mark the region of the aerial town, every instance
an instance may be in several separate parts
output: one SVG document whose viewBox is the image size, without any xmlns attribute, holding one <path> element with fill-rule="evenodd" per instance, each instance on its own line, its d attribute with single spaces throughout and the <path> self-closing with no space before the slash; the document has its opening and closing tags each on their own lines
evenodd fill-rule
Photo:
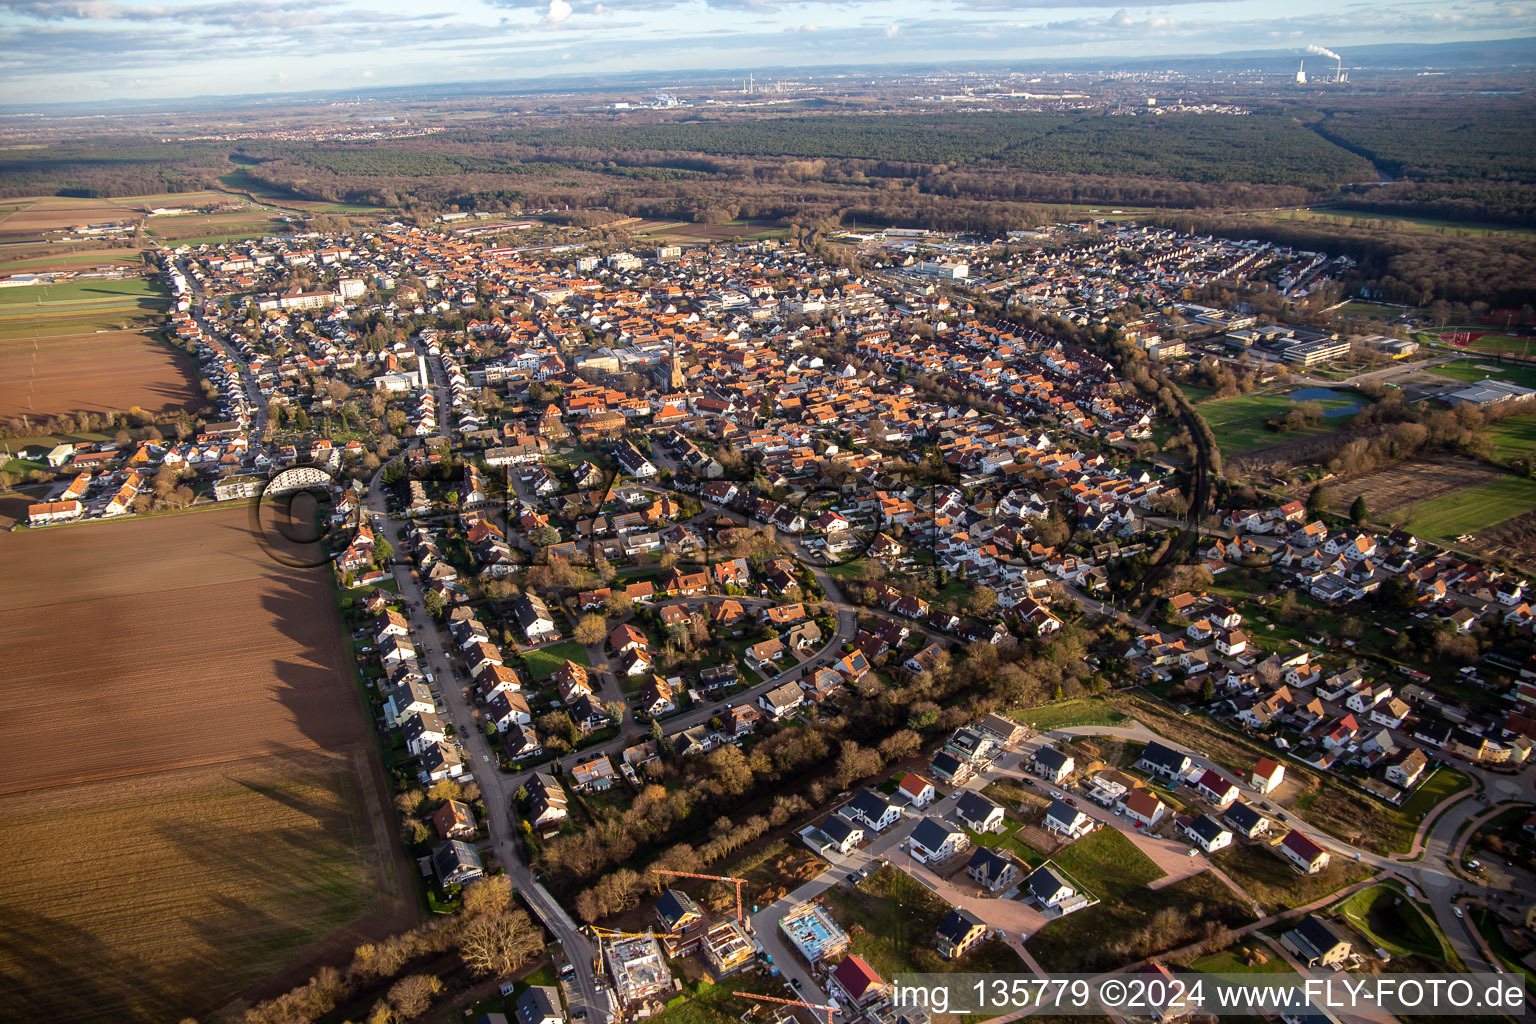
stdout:
<svg viewBox="0 0 1536 1024">
<path fill-rule="evenodd" d="M 1391 970 L 1403 960 L 1499 964 L 1505 928 L 1530 927 L 1531 814 L 1527 765 L 1536 735 L 1536 664 L 1529 578 L 1514 568 L 1283 491 L 1219 482 L 1206 439 L 1166 427 L 1183 413 L 1168 386 L 1195 366 L 1303 382 L 1311 368 L 1352 357 L 1387 374 L 1418 351 L 1414 341 L 1266 324 L 1245 304 L 1219 308 L 1187 297 L 1260 282 L 1285 297 L 1325 288 L 1347 258 L 1091 219 L 999 239 L 908 230 L 845 232 L 828 258 L 773 240 L 611 250 L 579 240 L 517 247 L 445 224 L 161 248 L 151 270 L 172 297 L 165 331 L 194 358 L 215 407 L 203 426 L 174 438 L 60 444 L 34 454 L 57 474 L 18 529 L 154 514 L 179 503 L 235 503 L 289 516 L 300 494 L 314 502 L 312 530 L 280 557 L 329 572 L 357 674 L 404 822 L 402 834 L 439 914 L 463 907 L 475 886 L 505 878 L 554 941 L 551 984 L 502 984 L 509 1009 L 529 1023 L 660 1016 L 703 977 L 777 1017 L 798 1006 L 874 1023 L 927 1018 L 891 1001 L 892 971 L 1091 971 L 1136 961 L 1155 973 L 1213 958 L 1296 970 Z M 1520 406 L 1536 391 L 1493 380 L 1441 386 L 1435 402 Z M 1475 858 L 1468 840 L 1494 822 L 1519 819 L 1525 850 Z M 690 794 L 721 817 L 703 842 L 673 842 Z M 1435 939 L 1432 957 L 1381 923 L 1378 901 L 1416 901 L 1390 919 Z M 1110 323 L 1134 358 L 1111 361 L 1081 333 Z M 926 923 L 894 944 L 881 937 L 890 905 Z M 1083 944 L 1088 930 L 1118 932 L 1102 949 Z"/>
<path fill-rule="evenodd" d="M 0 644 L 7 654 L 0 782 L 0 1019 L 30 1024 L 997 1024 L 1049 1017 L 1103 1024 L 1519 1024 L 1536 979 L 1536 8 L 1497 2 L 1302 4 L 813 0 L 454 0 L 441 4 L 207 0 L 53 4 L 0 2 Z"/>
</svg>

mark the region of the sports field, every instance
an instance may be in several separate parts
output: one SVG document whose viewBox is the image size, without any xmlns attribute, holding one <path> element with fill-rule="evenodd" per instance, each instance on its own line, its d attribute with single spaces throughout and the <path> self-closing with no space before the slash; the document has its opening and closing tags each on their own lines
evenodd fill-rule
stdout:
<svg viewBox="0 0 1536 1024">
<path fill-rule="evenodd" d="M 1435 367 L 1430 371 L 1437 375 L 1474 383 L 1487 379 L 1507 381 L 1526 387 L 1536 388 L 1536 366 L 1505 365 L 1473 358 L 1460 360 Z"/>
<path fill-rule="evenodd" d="M 329 585 L 315 570 L 290 570 L 271 561 L 251 531 L 244 507 L 0 535 L 0 552 L 10 583 L 0 591 L 0 641 L 8 657 L 1 739 L 12 767 L 0 781 L 0 820 L 10 853 L 0 864 L 0 991 L 7 1019 L 61 1022 L 105 1020 L 160 1021 L 207 1015 L 249 984 L 296 963 L 326 941 L 332 955 L 414 921 L 414 894 L 394 831 L 384 782 L 349 666 Z"/>
</svg>

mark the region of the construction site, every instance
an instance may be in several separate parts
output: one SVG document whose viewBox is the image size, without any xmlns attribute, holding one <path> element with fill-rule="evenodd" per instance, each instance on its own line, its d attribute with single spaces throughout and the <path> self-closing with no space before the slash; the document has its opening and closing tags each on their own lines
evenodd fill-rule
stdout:
<svg viewBox="0 0 1536 1024">
<path fill-rule="evenodd" d="M 671 990 L 672 978 L 661 950 L 653 935 L 637 936 L 614 936 L 603 941 L 607 962 L 620 1003 L 627 1006 Z"/>
<path fill-rule="evenodd" d="M 794 947 L 809 965 L 816 966 L 837 958 L 850 948 L 850 938 L 818 902 L 805 902 L 791 909 L 779 922 L 779 926 Z"/>
<path fill-rule="evenodd" d="M 718 979 L 729 975 L 751 963 L 756 951 L 754 945 L 739 925 L 732 921 L 722 921 L 709 928 L 703 936 L 702 945 L 705 958 Z"/>
</svg>

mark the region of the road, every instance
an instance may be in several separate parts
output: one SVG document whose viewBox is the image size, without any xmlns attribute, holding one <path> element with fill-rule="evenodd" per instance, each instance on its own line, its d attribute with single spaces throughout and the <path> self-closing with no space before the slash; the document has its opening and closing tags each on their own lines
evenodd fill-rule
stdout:
<svg viewBox="0 0 1536 1024">
<path fill-rule="evenodd" d="M 424 669 L 431 672 L 446 709 L 446 714 L 462 743 L 464 764 L 480 786 L 487 811 L 487 826 L 493 849 L 512 882 L 563 949 L 566 959 L 577 967 L 572 984 L 566 986 L 568 1010 L 575 1020 L 580 1010 L 594 1024 L 606 1018 L 608 1003 L 591 972 L 594 950 L 569 915 L 536 879 L 522 855 L 518 823 L 512 809 L 512 796 L 519 784 L 516 777 L 504 775 L 497 768 L 497 761 L 444 651 L 452 645 L 424 610 L 424 591 L 408 567 L 396 564 L 393 570 L 402 598 L 406 600 L 413 634 L 423 640 L 426 649 L 420 652 Z M 368 484 L 367 507 L 395 550 L 403 550 L 399 524 L 389 517 L 382 480 L 382 468 Z"/>
<path fill-rule="evenodd" d="M 236 364 L 249 407 L 249 432 L 253 446 L 259 445 L 264 437 L 267 419 L 267 403 L 244 357 L 224 337 L 202 313 L 202 305 L 206 298 L 205 291 L 183 261 L 177 258 L 175 265 L 191 289 L 193 298 L 191 315 L 203 333 L 209 344 L 217 347 L 230 360 Z"/>
</svg>

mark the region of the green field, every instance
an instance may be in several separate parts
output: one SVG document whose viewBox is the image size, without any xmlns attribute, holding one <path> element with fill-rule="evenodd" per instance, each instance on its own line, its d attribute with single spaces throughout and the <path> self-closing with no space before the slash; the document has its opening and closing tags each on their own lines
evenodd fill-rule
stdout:
<svg viewBox="0 0 1536 1024">
<path fill-rule="evenodd" d="M 1295 971 L 1275 952 L 1266 948 L 1255 940 L 1247 942 L 1249 946 L 1263 950 L 1268 959 L 1261 963 L 1249 964 L 1244 956 L 1239 954 L 1240 946 L 1199 957 L 1190 963 L 1190 967 L 1196 971 L 1213 974 L 1257 973 L 1268 974 L 1289 974 Z"/>
<path fill-rule="evenodd" d="M 1122 833 L 1113 827 L 1103 827 L 1068 845 L 1052 857 L 1052 861 L 1099 900 L 1117 899 L 1164 876 L 1164 872 L 1144 854 Z"/>
<path fill-rule="evenodd" d="M 1282 395 L 1250 395 L 1202 402 L 1195 406 L 1211 428 L 1223 452 L 1241 452 L 1276 444 L 1288 440 L 1327 432 L 1348 423 L 1351 416 L 1339 416 L 1328 418 L 1319 426 L 1280 433 L 1267 429 L 1265 421 L 1289 412 L 1297 403 Z M 1326 410 L 1348 407 L 1358 400 L 1329 398 L 1318 402 Z"/>
<path fill-rule="evenodd" d="M 9 313 L 19 310 L 27 311 L 33 308 L 90 310 L 102 306 L 136 306 L 148 299 L 153 299 L 157 305 L 164 294 L 163 290 L 145 278 L 136 277 L 117 280 L 98 280 L 74 281 L 58 284 L 0 289 L 0 310 Z"/>
<path fill-rule="evenodd" d="M 568 660 L 584 666 L 589 666 L 590 662 L 585 647 L 574 641 L 567 641 L 544 648 L 524 652 L 523 657 L 525 665 L 532 679 L 536 681 L 545 679 L 551 676 Z"/>
<path fill-rule="evenodd" d="M 1439 961 L 1447 957 L 1437 928 L 1426 916 L 1421 908 L 1396 885 L 1382 884 L 1362 889 L 1338 905 L 1341 915 L 1376 945 L 1395 955 L 1416 955 Z"/>
<path fill-rule="evenodd" d="M 1362 317 L 1385 321 L 1389 321 L 1413 311 L 1411 307 L 1396 306 L 1360 300 L 1350 300 L 1332 311 L 1333 315 L 1341 317 Z"/>
<path fill-rule="evenodd" d="M 1306 209 L 1276 212 L 1268 217 L 1258 215 L 1263 219 L 1293 220 L 1345 225 L 1355 224 L 1362 221 L 1376 221 L 1391 228 L 1473 237 L 1512 235 L 1536 238 L 1536 231 L 1527 228 L 1492 225 L 1486 223 L 1459 221 L 1373 212 L 1338 209 L 1318 210 Z"/>
<path fill-rule="evenodd" d="M 1536 480 L 1508 476 L 1501 479 L 1456 491 L 1407 506 L 1403 511 L 1410 531 L 1428 538 L 1452 539 L 1463 534 L 1473 534 L 1536 508 Z"/>
<path fill-rule="evenodd" d="M 1113 726 L 1123 724 L 1128 720 L 1127 716 L 1111 707 L 1103 701 L 1095 698 L 1077 698 L 1017 711 L 1012 716 L 1015 720 L 1043 731 L 1072 726 L 1095 725 Z"/>
<path fill-rule="evenodd" d="M 1506 381 L 1525 387 L 1536 388 L 1536 366 L 1501 365 L 1484 360 L 1465 359 L 1434 367 L 1430 372 L 1440 376 L 1473 383 L 1488 379 Z"/>
</svg>

